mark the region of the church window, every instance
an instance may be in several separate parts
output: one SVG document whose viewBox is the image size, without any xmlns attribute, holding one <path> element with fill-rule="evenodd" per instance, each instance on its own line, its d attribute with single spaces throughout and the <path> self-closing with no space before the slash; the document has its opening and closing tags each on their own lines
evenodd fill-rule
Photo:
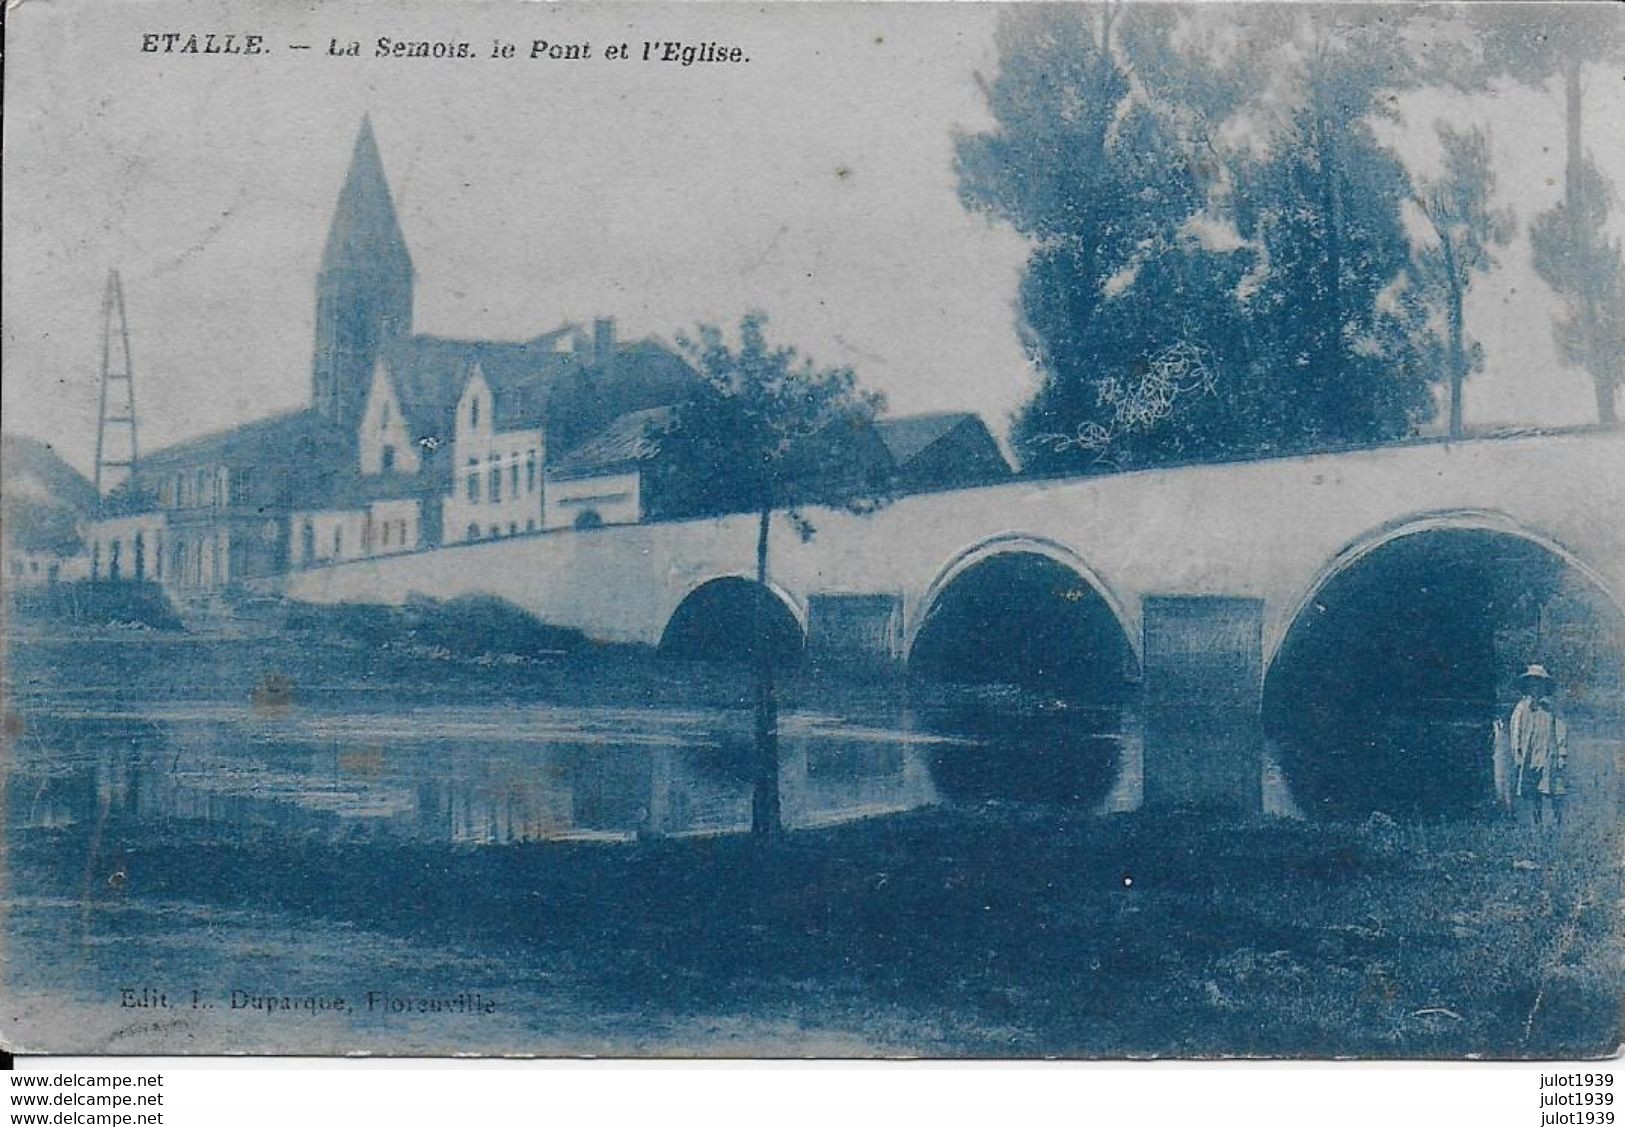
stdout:
<svg viewBox="0 0 1625 1127">
<path fill-rule="evenodd" d="M 480 401 L 478 395 L 472 398 L 470 406 L 470 424 L 471 428 L 478 428 L 480 424 Z"/>
<path fill-rule="evenodd" d="M 381 456 L 381 464 L 382 472 L 387 473 L 393 472 L 395 468 L 396 449 L 392 444 L 387 444 L 383 446 Z"/>
<path fill-rule="evenodd" d="M 526 456 L 526 492 L 535 493 L 536 479 L 536 458 L 534 450 L 529 450 Z"/>
<path fill-rule="evenodd" d="M 502 493 L 501 478 L 501 466 L 493 462 L 490 467 L 489 474 L 489 496 L 492 503 L 500 502 Z"/>
</svg>

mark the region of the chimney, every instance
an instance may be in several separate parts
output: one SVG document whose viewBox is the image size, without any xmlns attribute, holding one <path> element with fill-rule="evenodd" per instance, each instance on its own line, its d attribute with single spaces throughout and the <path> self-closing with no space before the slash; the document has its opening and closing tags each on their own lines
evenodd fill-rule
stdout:
<svg viewBox="0 0 1625 1127">
<path fill-rule="evenodd" d="M 616 343 L 615 338 L 615 323 L 612 317 L 598 317 L 593 322 L 593 362 L 606 370 L 612 368 Z"/>
</svg>

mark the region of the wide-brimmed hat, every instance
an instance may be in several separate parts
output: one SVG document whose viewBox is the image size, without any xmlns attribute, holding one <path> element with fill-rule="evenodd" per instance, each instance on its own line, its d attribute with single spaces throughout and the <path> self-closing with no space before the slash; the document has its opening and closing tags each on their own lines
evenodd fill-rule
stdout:
<svg viewBox="0 0 1625 1127">
<path fill-rule="evenodd" d="M 1534 681 L 1550 683 L 1554 680 L 1543 664 L 1530 664 L 1525 671 L 1516 678 L 1517 682 L 1521 685 Z"/>
</svg>

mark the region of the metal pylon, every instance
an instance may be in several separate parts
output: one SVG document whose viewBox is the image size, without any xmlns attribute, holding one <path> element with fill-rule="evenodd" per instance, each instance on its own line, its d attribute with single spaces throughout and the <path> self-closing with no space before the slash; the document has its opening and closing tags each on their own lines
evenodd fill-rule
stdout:
<svg viewBox="0 0 1625 1127">
<path fill-rule="evenodd" d="M 102 308 L 102 340 L 100 398 L 94 484 L 98 495 L 103 495 L 131 477 L 137 460 L 138 452 L 133 376 L 124 299 L 119 275 L 116 269 L 109 272 Z M 123 385 L 122 409 L 118 408 L 119 396 L 109 388 L 116 383 Z"/>
</svg>

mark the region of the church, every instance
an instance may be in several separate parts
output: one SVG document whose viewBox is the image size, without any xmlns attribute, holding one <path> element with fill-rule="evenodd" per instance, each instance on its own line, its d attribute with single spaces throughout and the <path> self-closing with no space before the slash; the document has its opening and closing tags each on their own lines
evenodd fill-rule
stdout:
<svg viewBox="0 0 1625 1127">
<path fill-rule="evenodd" d="M 329 229 L 316 282 L 311 406 L 146 454 L 85 528 L 91 579 L 154 580 L 181 597 L 200 596 L 295 569 L 483 540 L 640 522 L 650 515 L 643 472 L 661 426 L 696 387 L 698 377 L 680 356 L 658 340 L 619 340 L 613 318 L 563 324 L 524 341 L 465 340 L 413 332 L 415 266 L 402 232 L 370 120 L 363 120 Z M 957 414 L 879 421 L 873 450 L 906 491 L 974 484 L 1009 476 L 1009 465 L 978 416 Z"/>
<path fill-rule="evenodd" d="M 643 516 L 635 458 L 586 462 L 569 456 L 620 419 L 670 407 L 692 390 L 695 376 L 676 353 L 654 340 L 620 341 L 612 319 L 562 325 L 524 341 L 463 340 L 413 333 L 415 267 L 400 226 L 370 120 L 363 121 L 329 229 L 316 282 L 311 406 L 145 454 L 127 482 L 107 498 L 86 531 L 93 579 L 154 579 L 179 592 L 213 590 L 288 570 L 465 541 L 640 520 Z"/>
</svg>

